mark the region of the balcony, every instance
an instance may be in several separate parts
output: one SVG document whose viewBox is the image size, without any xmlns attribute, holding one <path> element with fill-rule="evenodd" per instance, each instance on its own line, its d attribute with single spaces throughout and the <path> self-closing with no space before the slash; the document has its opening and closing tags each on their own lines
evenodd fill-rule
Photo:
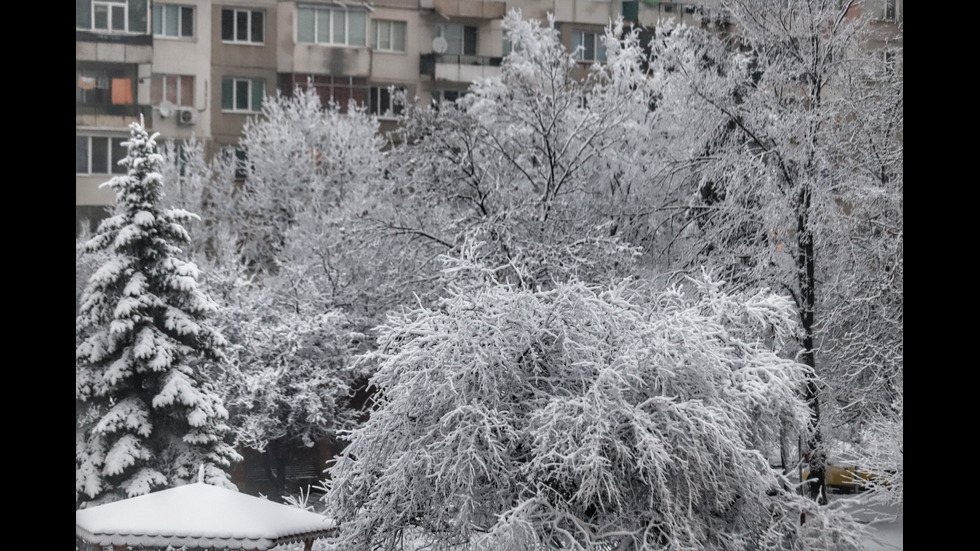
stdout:
<svg viewBox="0 0 980 551">
<path fill-rule="evenodd" d="M 423 8 L 429 8 L 446 17 L 456 17 L 482 19 L 502 19 L 506 12 L 506 1 L 480 0 L 421 0 L 419 5 Z"/>
<path fill-rule="evenodd" d="M 82 104 L 76 103 L 76 126 L 94 127 L 127 128 L 130 123 L 136 121 L 142 115 L 148 127 L 152 126 L 152 106 L 136 104 Z"/>
<path fill-rule="evenodd" d="M 472 55 L 448 55 L 431 53 L 420 55 L 420 74 L 427 75 L 437 80 L 456 82 L 472 82 L 479 78 L 492 78 L 500 75 L 500 67 L 503 57 L 478 56 Z"/>
</svg>

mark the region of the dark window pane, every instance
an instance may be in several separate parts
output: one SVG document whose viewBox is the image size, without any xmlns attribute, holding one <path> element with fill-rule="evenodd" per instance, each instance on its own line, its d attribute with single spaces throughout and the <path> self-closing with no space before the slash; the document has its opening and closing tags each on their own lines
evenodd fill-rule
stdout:
<svg viewBox="0 0 980 551">
<path fill-rule="evenodd" d="M 464 40 L 463 55 L 476 55 L 477 27 L 468 26 L 464 28 Z"/>
<path fill-rule="evenodd" d="M 249 81 L 243 80 L 235 81 L 235 110 L 248 110 L 249 106 L 248 102 L 249 100 Z"/>
<path fill-rule="evenodd" d="M 378 114 L 383 115 L 390 111 L 391 107 L 391 94 L 388 88 L 380 88 L 380 108 Z"/>
<path fill-rule="evenodd" d="M 122 145 L 125 140 L 124 138 L 112 138 L 111 172 L 114 174 L 124 174 L 127 172 L 127 168 L 118 164 L 118 162 L 126 157 L 128 152 L 126 147 Z"/>
<path fill-rule="evenodd" d="M 147 14 L 148 16 L 147 0 L 129 0 L 128 20 L 129 26 L 128 30 L 131 32 L 145 33 L 147 29 Z"/>
<path fill-rule="evenodd" d="M 193 8 L 187 7 L 181 7 L 181 36 L 186 37 L 193 37 L 193 16 L 194 12 Z"/>
<path fill-rule="evenodd" d="M 234 11 L 226 9 L 222 11 L 222 40 L 229 41 L 234 40 Z"/>
<path fill-rule="evenodd" d="M 88 173 L 88 164 L 89 142 L 88 136 L 76 136 L 76 173 Z"/>
<path fill-rule="evenodd" d="M 372 88 L 370 96 L 369 113 L 375 115 L 379 115 L 379 107 L 378 94 L 379 88 Z"/>
<path fill-rule="evenodd" d="M 76 0 L 76 28 L 91 29 L 92 25 L 91 0 Z"/>
<path fill-rule="evenodd" d="M 124 6 L 112 6 L 111 10 L 112 18 L 112 30 L 122 31 L 126 31 L 126 10 Z"/>
<path fill-rule="evenodd" d="M 235 176 L 239 179 L 242 179 L 246 177 L 248 172 L 248 166 L 247 151 L 242 148 L 235 148 L 236 166 Z"/>
<path fill-rule="evenodd" d="M 100 137 L 91 137 L 91 172 L 98 174 L 105 174 L 109 172 L 108 168 L 108 138 Z"/>
<path fill-rule="evenodd" d="M 235 38 L 239 41 L 248 41 L 248 12 L 240 11 L 236 13 L 236 34 Z"/>
<path fill-rule="evenodd" d="M 94 28 L 100 30 L 108 30 L 108 7 L 104 5 L 96 5 L 94 11 Z"/>
<path fill-rule="evenodd" d="M 234 105 L 233 99 L 234 97 L 233 80 L 229 78 L 222 79 L 222 109 L 229 110 L 233 109 Z"/>
<path fill-rule="evenodd" d="M 593 61 L 595 58 L 595 35 L 588 33 L 584 35 L 584 47 L 585 45 L 584 59 L 588 61 Z"/>
<path fill-rule="evenodd" d="M 264 81 L 260 80 L 252 80 L 252 92 L 251 105 L 253 111 L 260 111 L 262 107 L 262 103 L 264 92 Z"/>
<path fill-rule="evenodd" d="M 256 11 L 252 12 L 251 25 L 251 29 L 252 33 L 251 38 L 251 42 L 263 42 L 263 12 Z"/>
</svg>

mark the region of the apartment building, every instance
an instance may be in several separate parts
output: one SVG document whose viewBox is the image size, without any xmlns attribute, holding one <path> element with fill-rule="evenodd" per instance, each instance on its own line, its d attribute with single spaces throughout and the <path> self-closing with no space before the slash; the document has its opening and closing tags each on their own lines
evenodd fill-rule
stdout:
<svg viewBox="0 0 980 551">
<path fill-rule="evenodd" d="M 459 98 L 476 78 L 499 76 L 501 61 L 511 48 L 502 30 L 502 19 L 510 9 L 520 9 L 524 17 L 543 20 L 552 12 L 564 46 L 577 54 L 583 68 L 606 57 L 600 38 L 607 24 L 622 14 L 626 20 L 651 29 L 667 17 L 692 24 L 697 10 L 716 8 L 718 0 L 683 2 L 647 0 L 173 0 L 76 0 L 76 234 L 83 220 L 99 221 L 114 198 L 111 191 L 98 186 L 122 169 L 115 163 L 126 153 L 121 144 L 128 136 L 128 124 L 142 115 L 149 129 L 165 139 L 199 139 L 210 153 L 236 145 L 246 119 L 260 113 L 263 97 L 278 90 L 288 93 L 296 86 L 312 86 L 325 102 L 336 101 L 344 108 L 350 98 L 364 105 L 382 120 L 382 131 L 391 129 L 400 107 L 393 101 L 392 86 L 422 105 Z M 889 30 L 902 21 L 902 0 L 868 0 L 865 5 L 882 23 L 881 44 L 890 40 Z"/>
</svg>

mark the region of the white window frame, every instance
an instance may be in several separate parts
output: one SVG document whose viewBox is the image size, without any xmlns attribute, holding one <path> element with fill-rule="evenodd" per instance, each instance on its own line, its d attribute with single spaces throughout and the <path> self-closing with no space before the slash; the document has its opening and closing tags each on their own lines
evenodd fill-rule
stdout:
<svg viewBox="0 0 980 551">
<path fill-rule="evenodd" d="M 378 119 L 385 120 L 392 120 L 397 118 L 395 99 L 396 94 L 406 91 L 404 87 L 395 85 L 386 86 L 378 85 L 376 86 L 370 86 L 368 90 L 368 104 L 369 112 L 371 112 L 370 108 L 372 104 L 378 105 L 377 113 L 374 113 Z M 381 94 L 382 91 L 388 91 L 388 104 L 386 109 L 382 109 Z M 400 109 L 404 111 L 404 105 Z"/>
<path fill-rule="evenodd" d="M 597 62 L 604 63 L 606 59 L 605 45 L 603 41 L 604 33 L 589 31 L 573 31 L 572 36 L 573 57 L 577 62 L 593 63 Z M 591 37 L 593 44 L 593 59 L 586 58 L 586 47 L 585 49 L 586 39 Z"/>
<path fill-rule="evenodd" d="M 264 79 L 255 78 L 224 77 L 223 80 L 227 79 L 232 81 L 232 109 L 226 109 L 222 104 L 222 112 L 228 113 L 251 114 L 261 112 L 261 108 L 257 110 L 252 109 L 252 100 L 254 83 L 258 81 L 263 83 L 263 94 L 265 91 L 265 86 Z M 248 82 L 248 90 L 246 94 L 248 98 L 248 108 L 243 110 L 236 107 L 237 103 L 238 82 Z"/>
<path fill-rule="evenodd" d="M 297 11 L 296 31 L 294 39 L 297 44 L 320 44 L 329 46 L 348 47 L 352 48 L 367 47 L 369 39 L 367 35 L 369 18 L 367 10 L 356 8 L 345 8 L 337 6 L 321 6 L 299 5 Z M 364 44 L 350 44 L 350 32 L 351 24 L 350 17 L 352 13 L 362 14 L 364 21 Z M 313 41 L 300 40 L 299 33 L 299 19 L 301 11 L 313 11 Z M 341 13 L 344 19 L 344 37 L 340 39 L 334 35 L 335 19 Z M 321 15 L 325 11 L 326 15 L 328 31 L 324 33 L 320 30 Z M 327 36 L 326 40 L 321 40 L 323 33 Z"/>
<path fill-rule="evenodd" d="M 185 107 L 190 107 L 194 105 L 195 83 L 195 79 L 194 75 L 164 74 L 156 73 L 151 76 L 151 79 L 163 78 L 161 85 L 162 87 L 161 91 L 162 101 L 167 100 L 167 92 L 169 85 L 176 86 L 176 101 L 173 105 Z M 191 98 L 183 98 L 181 92 L 183 87 L 181 81 L 185 79 L 191 79 Z"/>
<path fill-rule="evenodd" d="M 447 29 L 451 27 L 460 29 L 460 52 L 448 51 L 443 55 L 462 57 L 478 55 L 479 40 L 479 28 L 472 25 L 466 25 L 459 23 L 442 23 L 435 25 L 433 31 L 433 38 L 439 37 L 445 39 Z M 474 28 L 472 49 L 473 53 L 466 53 L 468 44 L 466 37 L 466 28 Z"/>
<path fill-rule="evenodd" d="M 129 29 L 129 0 L 92 0 L 90 8 L 90 13 L 91 23 L 90 27 L 81 29 L 89 31 L 108 34 L 112 33 L 123 34 L 142 34 L 143 31 L 134 31 Z M 122 8 L 124 29 L 112 29 L 112 12 L 114 8 Z M 107 28 L 96 28 L 96 13 L 97 7 L 105 7 L 107 10 Z M 149 0 L 147 0 L 147 9 L 150 9 Z"/>
<path fill-rule="evenodd" d="M 220 30 L 222 37 L 222 42 L 228 44 L 251 45 L 264 45 L 268 26 L 268 17 L 264 10 L 259 9 L 241 8 L 226 7 L 221 10 Z M 262 41 L 254 41 L 252 35 L 252 18 L 255 13 L 262 13 Z M 248 30 L 248 38 L 244 40 L 238 39 L 238 12 L 244 12 L 248 14 L 246 26 Z M 223 19 L 225 11 L 231 11 L 233 26 L 231 39 L 224 38 Z"/>
<path fill-rule="evenodd" d="M 407 21 L 379 19 L 374 19 L 372 22 L 372 46 L 375 51 L 404 53 L 406 51 L 407 31 Z M 394 38 L 396 25 L 403 27 L 401 49 L 396 49 Z M 382 33 L 381 28 L 382 24 L 387 24 L 387 37 L 388 48 L 382 47 Z"/>
<path fill-rule="evenodd" d="M 171 39 L 190 39 L 195 37 L 194 28 L 196 25 L 196 8 L 193 6 L 171 3 L 154 3 L 152 4 L 151 18 L 152 16 L 151 29 L 157 21 L 156 11 L 160 7 L 160 21 L 161 33 L 159 34 L 154 30 L 152 31 L 154 38 Z M 173 6 L 178 9 L 177 24 L 177 35 L 166 35 L 167 19 L 166 13 L 169 6 Z M 181 11 L 185 9 L 190 9 L 192 13 L 192 28 L 189 35 L 183 35 L 183 19 Z"/>
<path fill-rule="evenodd" d="M 126 169 L 117 164 L 122 159 L 113 159 L 113 141 L 124 142 L 129 138 L 121 137 L 91 135 L 76 135 L 76 138 L 86 138 L 87 142 L 86 149 L 87 158 L 86 163 L 86 172 L 80 172 L 76 171 L 76 175 L 115 175 L 126 174 Z M 107 166 L 108 172 L 92 172 L 92 158 L 93 152 L 92 139 L 107 139 Z M 119 171 L 113 172 L 114 167 Z"/>
</svg>

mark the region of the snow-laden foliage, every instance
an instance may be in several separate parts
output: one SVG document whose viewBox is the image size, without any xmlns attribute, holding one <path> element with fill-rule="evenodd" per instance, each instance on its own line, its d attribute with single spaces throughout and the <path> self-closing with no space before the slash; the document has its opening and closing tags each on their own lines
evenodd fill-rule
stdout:
<svg viewBox="0 0 980 551">
<path fill-rule="evenodd" d="M 130 125 L 127 157 L 120 162 L 128 172 L 104 183 L 116 192 L 115 213 L 101 223 L 95 235 L 84 244 L 87 252 L 100 255 L 104 262 L 90 277 L 82 296 L 76 321 L 76 503 L 106 501 L 148 493 L 154 489 L 193 481 L 202 467 L 208 482 L 233 488 L 226 471 L 239 456 L 229 444 L 228 412 L 209 382 L 202 377 L 203 366 L 223 360 L 224 337 L 208 322 L 216 309 L 215 303 L 197 288 L 198 268 L 182 259 L 180 247 L 190 239 L 184 225 L 195 216 L 186 211 L 160 208 L 164 184 L 154 135 L 150 137 L 141 122 Z"/>
<path fill-rule="evenodd" d="M 903 97 L 901 77 L 882 61 L 882 52 L 865 50 L 868 28 L 862 19 L 852 17 L 855 2 L 832 0 L 725 0 L 720 3 L 732 24 L 732 32 L 668 25 L 657 29 L 652 65 L 658 88 L 658 109 L 671 128 L 681 128 L 686 154 L 677 165 L 680 186 L 689 193 L 686 225 L 676 239 L 680 264 L 695 267 L 706 263 L 718 267 L 733 281 L 750 288 L 765 285 L 791 293 L 802 328 L 798 345 L 801 361 L 816 369 L 825 386 L 811 385 L 806 391 L 819 430 L 806 446 L 815 480 L 821 481 L 827 447 L 820 436 L 853 438 L 852 430 L 881 415 L 894 420 L 887 405 L 895 401 L 903 368 L 903 286 L 902 159 Z"/>
<path fill-rule="evenodd" d="M 610 29 L 608 65 L 582 68 L 560 42 L 553 21 L 525 20 L 514 10 L 503 20 L 503 29 L 515 48 L 503 61 L 499 77 L 476 80 L 465 97 L 434 109 L 408 108 L 400 146 L 392 152 L 391 168 L 403 206 L 397 219 L 385 221 L 389 230 L 428 245 L 433 252 L 455 252 L 466 242 L 483 242 L 483 262 L 499 268 L 500 276 L 531 287 L 574 277 L 595 281 L 627 271 L 633 264 L 642 211 L 650 191 L 648 186 L 657 167 L 650 153 L 656 142 L 649 139 L 652 116 L 643 86 L 642 55 L 637 33 L 627 33 L 621 41 L 610 38 L 614 32 L 623 35 L 622 27 Z"/>
<path fill-rule="evenodd" d="M 343 313 L 334 311 L 314 316 L 263 306 L 256 301 L 246 310 L 229 304 L 220 320 L 231 344 L 228 348 L 229 366 L 220 385 L 230 411 L 237 444 L 263 453 L 276 475 L 279 489 L 286 490 L 285 470 L 281 467 L 293 448 L 311 447 L 324 438 L 335 438 L 339 430 L 351 428 L 358 412 L 350 403 L 356 385 L 364 383 L 367 374 L 353 368 L 350 360 L 354 353 L 363 350 L 366 339 Z"/>
<path fill-rule="evenodd" d="M 496 282 L 478 263 L 456 262 L 448 268 L 456 282 L 437 305 L 393 314 L 380 329 L 377 350 L 363 357 L 380 365 L 371 382 L 377 392 L 370 418 L 347 437 L 351 443 L 331 468 L 325 504 L 341 525 L 340 547 L 348 549 L 399 549 L 408 541 L 438 549 L 801 549 L 824 538 L 840 537 L 847 520 L 822 511 L 818 516 L 837 528 L 825 533 L 800 525 L 801 503 L 788 482 L 767 460 L 778 453 L 780 434 L 788 427 L 805 432 L 810 414 L 798 391 L 807 378 L 807 368 L 774 352 L 796 328 L 790 301 L 766 291 L 732 295 L 708 276 L 657 293 L 633 281 L 599 288 L 572 281 L 537 291 Z"/>
<path fill-rule="evenodd" d="M 241 255 L 258 270 L 275 271 L 289 245 L 287 233 L 299 225 L 312 232 L 353 195 L 363 194 L 368 183 L 379 176 L 381 152 L 384 143 L 378 132 L 378 122 L 364 107 L 352 103 L 344 113 L 336 102 L 324 107 L 313 88 L 297 88 L 285 96 L 280 92 L 264 101 L 261 116 L 248 118 L 239 144 L 245 152 L 245 182 L 240 204 L 243 224 Z"/>
</svg>

